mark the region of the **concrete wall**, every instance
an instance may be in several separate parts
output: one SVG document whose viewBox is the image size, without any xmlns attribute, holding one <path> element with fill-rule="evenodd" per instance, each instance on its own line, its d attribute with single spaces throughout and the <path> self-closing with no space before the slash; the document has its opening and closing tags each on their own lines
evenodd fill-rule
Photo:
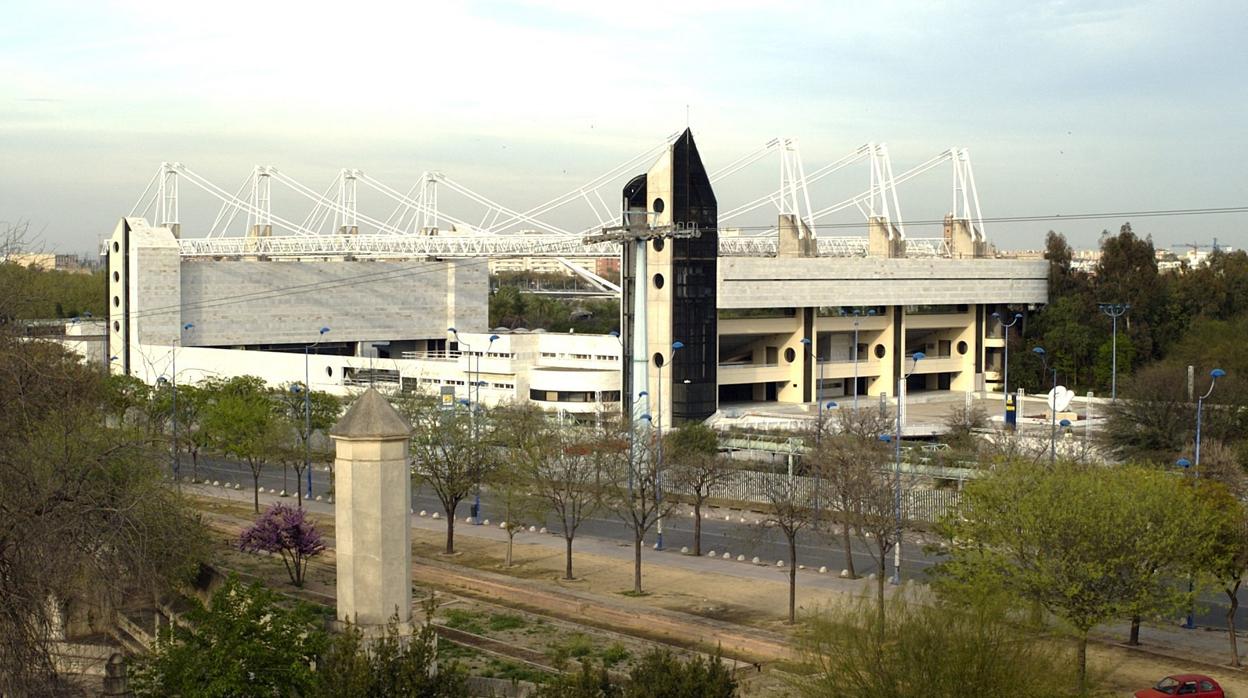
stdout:
<svg viewBox="0 0 1248 698">
<path fill-rule="evenodd" d="M 1047 302 L 1047 262 L 1042 260 L 840 258 L 771 258 L 721 257 L 718 268 L 718 307 L 724 308 L 793 307 L 827 306 L 1008 303 L 1013 304 L 1041 304 Z"/>
<path fill-rule="evenodd" d="M 360 261 L 230 261 L 185 261 L 181 267 L 182 321 L 196 324 L 194 330 L 183 339 L 187 345 L 222 346 L 258 344 L 309 343 L 317 340 L 319 328 L 329 326 L 333 333 L 326 339 L 351 342 L 445 337 L 448 326 L 462 330 L 484 330 L 488 321 L 488 282 L 485 260 L 380 262 Z"/>
</svg>

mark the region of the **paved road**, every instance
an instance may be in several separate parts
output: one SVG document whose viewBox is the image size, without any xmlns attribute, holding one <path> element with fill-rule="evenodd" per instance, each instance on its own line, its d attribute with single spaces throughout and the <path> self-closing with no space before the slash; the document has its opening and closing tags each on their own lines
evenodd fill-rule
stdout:
<svg viewBox="0 0 1248 698">
<path fill-rule="evenodd" d="M 758 525 L 759 515 L 746 511 L 714 508 L 703 517 L 702 550 L 760 558 L 771 563 L 788 557 L 787 545 L 782 534 L 774 528 Z M 798 537 L 798 563 L 813 568 L 824 566 L 838 572 L 845 567 L 840 537 L 832 541 L 826 536 L 805 531 Z M 631 532 L 623 522 L 607 513 L 601 512 L 582 524 L 578 535 L 631 546 Z M 200 458 L 199 474 L 202 479 L 239 482 L 246 491 L 252 488 L 251 474 L 245 465 L 214 457 Z M 902 548 L 903 577 L 926 581 L 929 568 L 940 560 L 940 555 L 924 549 L 921 543 L 911 539 Z M 693 520 L 685 513 L 664 521 L 664 546 L 669 549 L 692 548 Z M 1195 617 L 1197 625 L 1221 628 L 1225 626 L 1226 602 L 1224 593 L 1205 595 Z M 260 486 L 266 489 L 288 489 L 293 499 L 295 480 L 293 469 L 285 479 L 281 467 L 269 466 L 261 473 Z M 413 488 L 412 510 L 417 511 L 442 512 L 442 506 L 432 490 L 423 486 Z M 856 571 L 863 576 L 875 570 L 875 565 L 866 545 L 855 536 L 852 543 Z M 326 471 L 313 469 L 313 494 L 324 496 L 329 490 L 329 477 Z M 495 508 L 488 491 L 482 494 L 482 518 L 501 522 L 501 511 Z M 1237 627 L 1248 627 L 1248 588 L 1240 591 L 1240 607 L 1237 613 Z M 456 515 L 461 522 L 471 514 L 472 497 L 459 504 Z M 190 463 L 183 460 L 183 475 L 190 477 Z M 649 545 L 655 544 L 654 532 L 646 539 Z M 892 571 L 891 553 L 887 570 Z"/>
</svg>

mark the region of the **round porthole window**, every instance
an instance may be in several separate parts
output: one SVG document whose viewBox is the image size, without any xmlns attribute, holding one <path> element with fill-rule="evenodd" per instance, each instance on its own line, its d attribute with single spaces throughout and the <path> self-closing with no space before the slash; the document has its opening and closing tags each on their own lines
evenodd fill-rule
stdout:
<svg viewBox="0 0 1248 698">
<path fill-rule="evenodd" d="M 662 368 L 665 364 L 665 360 L 663 354 L 656 352 L 653 356 L 653 361 L 655 366 Z"/>
<path fill-rule="evenodd" d="M 874 348 L 874 354 L 877 359 L 883 359 L 886 353 L 886 350 L 883 344 L 877 344 Z"/>
<path fill-rule="evenodd" d="M 113 330 L 119 332 L 121 328 L 120 329 L 120 325 L 119 321 L 115 321 L 111 324 L 113 325 Z"/>
<path fill-rule="evenodd" d="M 119 282 L 120 278 L 119 272 L 115 271 L 114 271 L 112 275 L 114 283 L 115 282 Z"/>
<path fill-rule="evenodd" d="M 653 277 L 653 281 L 655 288 L 660 289 L 664 287 L 665 280 L 662 274 L 655 273 Z"/>
<path fill-rule="evenodd" d="M 968 350 L 968 344 L 964 341 L 959 341 L 957 345 L 957 352 L 961 355 L 965 355 Z"/>
<path fill-rule="evenodd" d="M 786 362 L 791 363 L 795 360 L 796 356 L 795 350 L 791 347 L 785 349 L 784 356 Z"/>
<path fill-rule="evenodd" d="M 652 208 L 654 213 L 662 213 L 665 209 L 665 204 L 662 198 L 655 198 L 652 204 Z"/>
<path fill-rule="evenodd" d="M 118 296 L 114 296 L 113 299 L 114 307 L 119 307 L 120 305 L 120 299 Z"/>
<path fill-rule="evenodd" d="M 114 252 L 119 252 L 120 248 L 119 244 L 118 242 L 114 242 L 112 246 Z"/>
<path fill-rule="evenodd" d="M 332 377 L 333 375 L 333 368 L 328 366 L 326 368 L 326 375 Z"/>
<path fill-rule="evenodd" d="M 652 247 L 655 252 L 661 252 L 665 246 L 665 242 L 663 238 L 655 238 L 652 242 Z"/>
</svg>

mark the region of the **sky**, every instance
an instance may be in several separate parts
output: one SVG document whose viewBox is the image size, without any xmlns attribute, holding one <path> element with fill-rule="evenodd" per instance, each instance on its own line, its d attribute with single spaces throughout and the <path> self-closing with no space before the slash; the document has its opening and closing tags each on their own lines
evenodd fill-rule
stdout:
<svg viewBox="0 0 1248 698">
<path fill-rule="evenodd" d="M 44 249 L 88 254 L 133 207 L 162 161 L 177 161 L 230 192 L 259 164 L 269 165 L 320 192 L 343 167 L 357 168 L 401 191 L 434 170 L 504 205 L 523 210 L 563 194 L 691 126 L 708 169 L 714 170 L 778 137 L 795 138 L 807 173 L 868 142 L 886 142 L 898 173 L 953 146 L 969 148 L 988 239 L 1006 249 L 1041 248 L 1046 229 L 1061 230 L 1076 247 L 1094 247 L 1101 231 L 1127 222 L 1162 246 L 1190 242 L 1248 247 L 1246 213 L 1008 223 L 992 218 L 1248 206 L 1248 49 L 1248 18 L 1241 1 L 803 2 L 780 0 L 441 2 L 179 2 L 9 2 L 0 13 L 0 222 L 27 222 Z M 934 237 L 952 198 L 952 168 L 947 164 L 898 187 L 902 215 L 911 237 Z M 777 188 L 781 163 L 775 154 L 717 185 L 721 212 Z M 869 186 L 867 165 L 858 163 L 810 188 L 814 209 L 857 195 Z M 215 218 L 216 201 L 184 184 L 182 222 L 185 236 L 205 235 Z M 550 223 L 580 229 L 598 222 L 584 203 L 551 211 Z M 301 221 L 310 205 L 290 192 L 274 192 L 274 212 Z M 440 205 L 472 221 L 478 211 L 447 193 Z M 613 206 L 624 177 L 601 190 Z M 764 225 L 773 210 L 742 224 Z M 861 222 L 857 211 L 837 222 Z"/>
</svg>

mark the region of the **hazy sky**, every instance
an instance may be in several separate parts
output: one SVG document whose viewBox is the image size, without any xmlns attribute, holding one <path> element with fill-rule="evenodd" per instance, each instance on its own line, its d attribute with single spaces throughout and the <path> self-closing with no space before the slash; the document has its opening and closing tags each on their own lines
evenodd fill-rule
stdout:
<svg viewBox="0 0 1248 698">
<path fill-rule="evenodd" d="M 232 192 L 255 164 L 269 164 L 320 191 L 341 167 L 357 167 L 402 190 L 433 169 L 507 205 L 525 209 L 574 188 L 691 123 L 708 168 L 724 165 L 778 135 L 797 138 L 808 172 L 870 140 L 888 142 L 897 173 L 954 145 L 970 148 L 985 217 L 1248 206 L 1248 48 L 1248 14 L 1242 1 L 898 2 L 578 1 L 394 3 L 238 2 L 9 2 L 0 13 L 0 221 L 28 220 L 49 248 L 85 253 L 130 210 L 162 160 L 177 160 Z M 1132 219 L 1134 229 L 1166 244 L 1194 239 L 1248 247 L 1248 214 Z M 1093 245 L 1101 228 L 1118 228 L 1117 220 L 987 224 L 988 237 L 1002 247 L 1037 247 L 1049 227 L 1064 231 L 1078 247 Z M 901 187 L 902 214 L 911 221 L 940 218 L 952 196 L 949 166 Z M 775 189 L 780 166 L 774 157 L 718 186 L 721 211 Z M 811 190 L 815 208 L 855 195 L 868 186 L 866 166 L 857 166 Z M 201 235 L 214 217 L 208 199 L 184 187 L 184 234 Z M 583 205 L 554 212 L 553 222 L 570 226 L 595 222 Z M 275 210 L 301 220 L 308 206 L 275 193 Z M 914 226 L 911 237 L 936 236 L 937 229 Z M 619 199 L 617 183 L 602 192 L 609 204 Z"/>
</svg>

